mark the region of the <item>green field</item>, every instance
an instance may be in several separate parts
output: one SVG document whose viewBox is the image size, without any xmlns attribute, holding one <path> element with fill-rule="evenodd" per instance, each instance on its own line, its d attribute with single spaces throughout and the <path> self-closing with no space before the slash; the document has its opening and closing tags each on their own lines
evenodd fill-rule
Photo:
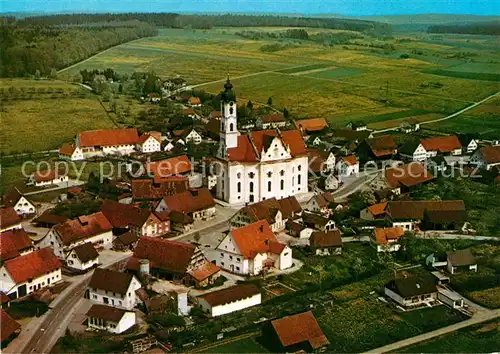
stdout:
<svg viewBox="0 0 500 354">
<path fill-rule="evenodd" d="M 330 66 L 329 64 L 323 64 L 319 63 L 321 64 L 316 64 L 306 65 L 298 67 L 286 69 L 276 70 L 278 72 L 286 74 L 292 74 L 307 71 L 319 69 L 326 68 Z"/>
<path fill-rule="evenodd" d="M 429 124 L 424 127 L 431 129 L 445 132 L 466 133 L 477 134 L 484 139 L 497 139 L 500 135 L 500 121 L 499 114 L 481 117 L 470 116 L 468 111 L 466 115 L 461 115 L 449 120 Z"/>
<path fill-rule="evenodd" d="M 359 75 L 363 73 L 363 71 L 359 69 L 349 68 L 334 68 L 334 69 L 319 71 L 314 73 L 308 74 L 305 75 L 318 78 L 333 79 L 342 78 L 346 77 L 350 77 Z"/>
<path fill-rule="evenodd" d="M 218 346 L 214 345 L 213 347 L 201 352 L 208 353 L 268 353 L 269 351 L 263 346 L 259 344 L 255 338 L 248 338 L 228 343 Z"/>
<path fill-rule="evenodd" d="M 490 322 L 461 329 L 452 333 L 435 338 L 425 342 L 406 347 L 397 351 L 397 353 L 459 353 L 494 352 L 498 351 L 500 340 L 500 320 Z"/>
</svg>

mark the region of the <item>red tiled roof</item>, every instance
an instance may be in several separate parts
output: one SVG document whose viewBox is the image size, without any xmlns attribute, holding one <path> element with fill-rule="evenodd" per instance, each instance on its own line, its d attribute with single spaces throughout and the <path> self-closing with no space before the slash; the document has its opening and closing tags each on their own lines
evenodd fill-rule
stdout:
<svg viewBox="0 0 500 354">
<path fill-rule="evenodd" d="M 385 135 L 383 136 L 379 136 L 366 140 L 366 141 L 372 152 L 376 157 L 388 156 L 395 154 L 397 150 L 397 145 L 392 135 Z"/>
<path fill-rule="evenodd" d="M 416 201 L 410 200 L 408 201 L 391 201 L 387 203 L 386 212 L 394 219 L 398 219 L 423 220 L 425 211 L 430 212 L 465 212 L 465 204 L 463 200 L 420 200 Z M 459 215 L 461 220 L 463 215 Z"/>
<path fill-rule="evenodd" d="M 220 268 L 214 264 L 208 261 L 207 260 L 204 264 L 199 267 L 188 272 L 192 277 L 198 281 L 202 281 L 211 276 L 219 272 L 220 272 Z"/>
<path fill-rule="evenodd" d="M 228 148 L 227 151 L 228 159 L 232 161 L 247 162 L 254 162 L 258 160 L 258 156 L 253 145 L 252 144 L 248 135 L 240 135 L 237 139 L 237 147 L 232 148 Z"/>
<path fill-rule="evenodd" d="M 42 171 L 38 171 L 34 174 L 34 178 L 36 182 L 44 182 L 51 181 L 57 179 L 61 177 L 65 177 L 66 175 L 67 174 L 63 171 L 59 171 L 54 169 L 48 169 L 50 170 Z"/>
<path fill-rule="evenodd" d="M 384 214 L 387 204 L 387 202 L 382 202 L 384 203 L 380 203 L 372 205 L 367 208 L 370 213 L 374 216 L 378 216 Z"/>
<path fill-rule="evenodd" d="M 191 108 L 184 108 L 183 111 L 183 115 L 186 116 L 187 116 L 195 114 L 195 111 Z"/>
<path fill-rule="evenodd" d="M 334 199 L 330 192 L 325 192 L 321 194 L 317 194 L 312 197 L 313 198 L 315 199 L 319 207 L 327 207 L 331 204 L 330 203 L 334 202 Z"/>
<path fill-rule="evenodd" d="M 326 232 L 319 231 L 313 232 L 310 237 L 310 243 L 311 247 L 342 247 L 342 240 L 339 228 L 334 230 Z"/>
<path fill-rule="evenodd" d="M 313 350 L 329 344 L 328 340 L 321 329 L 312 312 L 306 312 L 286 317 L 272 321 L 271 323 L 282 345 L 286 347 L 305 342 L 309 342 Z"/>
<path fill-rule="evenodd" d="M 77 147 L 73 144 L 65 143 L 60 147 L 59 152 L 59 154 L 70 156 L 73 154 L 76 148 Z"/>
<path fill-rule="evenodd" d="M 133 275 L 131 274 L 107 269 L 103 268 L 96 268 L 89 283 L 89 288 L 103 290 L 121 294 L 126 294 L 127 290 L 128 290 L 133 279 Z"/>
<path fill-rule="evenodd" d="M 245 259 L 249 259 L 254 258 L 258 253 L 263 254 L 269 252 L 280 255 L 287 245 L 279 243 L 269 225 L 267 221 L 263 220 L 232 230 L 231 233 L 232 237 L 241 253 Z"/>
<path fill-rule="evenodd" d="M 500 161 L 500 146 L 486 146 L 482 148 L 481 147 L 480 151 L 485 161 L 489 164 L 499 163 Z"/>
<path fill-rule="evenodd" d="M 76 254 L 79 260 L 84 263 L 96 259 L 99 255 L 97 251 L 91 242 L 87 242 L 73 248 L 73 250 Z"/>
<path fill-rule="evenodd" d="M 180 242 L 157 238 L 145 237 L 141 237 L 134 251 L 134 255 L 127 264 L 127 269 L 138 269 L 140 259 L 149 259 L 151 268 L 157 268 L 177 273 L 185 273 L 187 268 L 196 249 L 195 245 Z"/>
<path fill-rule="evenodd" d="M 283 122 L 285 121 L 285 118 L 283 114 L 279 113 L 277 114 L 273 114 L 261 115 L 260 117 L 263 123 Z"/>
<path fill-rule="evenodd" d="M 19 329 L 21 328 L 21 325 L 17 322 L 11 317 L 8 314 L 5 310 L 1 309 L 0 310 L 0 339 L 2 343 L 12 335 Z"/>
<path fill-rule="evenodd" d="M 50 248 L 42 248 L 42 249 L 5 261 L 4 266 L 7 271 L 15 282 L 17 284 L 22 283 L 30 279 L 34 279 L 43 275 L 61 268 L 61 263 Z"/>
<path fill-rule="evenodd" d="M 187 173 L 192 170 L 192 166 L 190 161 L 186 154 L 158 161 L 150 162 L 146 164 L 146 171 L 152 173 L 156 177 L 168 177 L 174 175 Z"/>
<path fill-rule="evenodd" d="M 13 207 L 7 207 L 3 208 L 0 208 L 0 228 L 2 229 L 21 223 L 21 219 L 17 214 Z"/>
<path fill-rule="evenodd" d="M 44 213 L 34 220 L 35 223 L 39 223 L 48 224 L 54 225 L 66 222 L 69 219 L 65 216 L 61 215 L 56 215 L 51 213 L 51 210 L 45 210 Z"/>
<path fill-rule="evenodd" d="M 99 304 L 94 304 L 89 310 L 86 314 L 87 317 L 98 318 L 116 323 L 118 323 L 124 315 L 128 312 L 133 312 L 131 311 L 127 311 L 123 309 L 118 308 Z"/>
<path fill-rule="evenodd" d="M 295 121 L 295 125 L 297 129 L 303 129 L 303 131 L 307 132 L 311 132 L 320 131 L 328 127 L 328 124 L 325 119 L 321 118 L 314 118 L 312 119 L 307 119 L 297 120 Z"/>
<path fill-rule="evenodd" d="M 132 195 L 134 199 L 161 199 L 163 196 L 173 194 L 180 193 L 186 191 L 188 187 L 188 178 L 184 176 L 171 176 L 164 178 L 148 179 L 132 180 Z"/>
<path fill-rule="evenodd" d="M 199 97 L 191 97 L 189 100 L 190 104 L 195 105 L 197 105 L 201 103 L 201 101 Z"/>
<path fill-rule="evenodd" d="M 105 232 L 111 231 L 113 227 L 109 220 L 105 216 L 101 211 L 93 214 L 85 216 L 81 216 L 73 220 L 69 220 L 62 224 L 54 226 L 54 229 L 60 237 L 64 245 L 68 245 L 76 241 L 84 239 L 101 234 Z"/>
<path fill-rule="evenodd" d="M 346 165 L 353 166 L 359 163 L 355 155 L 350 155 L 348 156 L 342 157 L 343 160 Z"/>
<path fill-rule="evenodd" d="M 201 188 L 196 190 L 192 190 L 163 197 L 163 201 L 167 207 L 167 211 L 177 211 L 187 213 L 191 213 L 213 207 L 215 206 L 215 202 L 208 188 Z"/>
<path fill-rule="evenodd" d="M 148 209 L 142 209 L 135 206 L 131 204 L 123 204 L 116 201 L 110 200 L 105 200 L 101 206 L 101 210 L 104 215 L 109 221 L 114 228 L 126 228 L 130 226 L 135 226 L 142 227 L 147 220 L 152 216 L 153 220 L 158 218 L 152 214 L 152 212 Z"/>
<path fill-rule="evenodd" d="M 140 139 L 136 128 L 127 128 L 125 129 L 97 130 L 81 132 L 78 137 L 79 145 L 81 147 L 106 146 L 125 145 L 135 145 L 138 141 Z"/>
<path fill-rule="evenodd" d="M 32 242 L 30 238 L 24 229 L 13 229 L 0 233 L 0 261 L 4 261 L 19 256 L 22 251 L 28 249 L 32 247 Z"/>
<path fill-rule="evenodd" d="M 376 228 L 374 232 L 375 234 L 375 239 L 377 244 L 382 245 L 386 245 L 389 241 L 390 240 L 396 240 L 403 236 L 404 234 L 404 229 L 400 227 L 390 227 L 388 228 Z"/>
<path fill-rule="evenodd" d="M 421 143 L 427 151 L 434 151 L 436 150 L 442 153 L 447 153 L 457 149 L 461 149 L 462 147 L 460 142 L 457 136 L 453 135 L 451 136 L 442 136 L 425 139 L 421 140 Z"/>
<path fill-rule="evenodd" d="M 325 163 L 325 159 L 323 151 L 314 149 L 308 149 L 308 157 L 309 169 L 313 172 L 317 172 L 315 173 L 321 172 L 326 168 Z"/>
<path fill-rule="evenodd" d="M 274 218 L 278 210 L 280 210 L 282 214 L 283 220 L 291 217 L 295 214 L 300 213 L 302 209 L 296 198 L 293 196 L 289 197 L 277 200 L 275 197 L 271 198 L 252 204 L 248 205 L 241 210 L 241 212 L 249 217 L 253 221 L 267 220 L 271 224 L 275 222 Z"/>
<path fill-rule="evenodd" d="M 258 294 L 260 294 L 260 289 L 256 285 L 252 284 L 242 284 L 216 291 L 210 292 L 200 296 L 202 298 L 210 305 L 213 307 L 227 304 L 248 298 Z"/>
<path fill-rule="evenodd" d="M 427 171 L 425 167 L 422 163 L 414 162 L 400 166 L 389 168 L 385 171 L 385 177 L 389 185 L 394 188 L 402 186 L 410 187 L 433 180 L 435 178 L 431 172 Z"/>
<path fill-rule="evenodd" d="M 262 152 L 264 145 L 264 137 L 267 136 L 276 137 L 280 137 L 283 142 L 285 146 L 289 146 L 291 155 L 294 156 L 298 156 L 307 154 L 307 150 L 303 139 L 301 134 L 299 130 L 293 130 L 283 131 L 279 132 L 275 130 L 263 130 L 261 131 L 254 131 L 250 133 L 251 138 L 256 148 L 257 152 Z"/>
<path fill-rule="evenodd" d="M 158 136 L 151 135 L 148 133 L 143 133 L 139 138 L 137 142 L 138 145 L 141 145 L 145 143 L 150 137 L 156 140 L 160 143 L 161 143 L 161 136 L 159 139 Z"/>
</svg>

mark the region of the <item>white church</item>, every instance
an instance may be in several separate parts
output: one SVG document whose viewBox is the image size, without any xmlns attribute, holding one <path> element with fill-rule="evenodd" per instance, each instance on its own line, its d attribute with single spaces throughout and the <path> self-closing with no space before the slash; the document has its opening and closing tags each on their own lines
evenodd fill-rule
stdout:
<svg viewBox="0 0 500 354">
<path fill-rule="evenodd" d="M 216 197 L 232 205 L 240 205 L 257 202 L 274 197 L 278 199 L 308 192 L 308 153 L 301 132 L 296 130 L 281 131 L 277 129 L 271 130 L 253 131 L 246 135 L 240 135 L 237 128 L 237 116 L 236 97 L 231 83 L 228 77 L 221 95 L 220 145 L 216 167 L 217 182 L 216 187 Z"/>
</svg>

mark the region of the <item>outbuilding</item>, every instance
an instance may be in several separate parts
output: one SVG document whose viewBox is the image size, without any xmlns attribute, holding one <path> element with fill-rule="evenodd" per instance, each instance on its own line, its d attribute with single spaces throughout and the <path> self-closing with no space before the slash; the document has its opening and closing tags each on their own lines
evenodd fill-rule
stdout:
<svg viewBox="0 0 500 354">
<path fill-rule="evenodd" d="M 242 310 L 249 307 L 261 304 L 261 293 L 259 288 L 252 284 L 243 284 L 234 286 L 224 289 L 208 293 L 198 297 L 198 301 L 201 308 L 213 317 L 223 315 Z"/>
</svg>

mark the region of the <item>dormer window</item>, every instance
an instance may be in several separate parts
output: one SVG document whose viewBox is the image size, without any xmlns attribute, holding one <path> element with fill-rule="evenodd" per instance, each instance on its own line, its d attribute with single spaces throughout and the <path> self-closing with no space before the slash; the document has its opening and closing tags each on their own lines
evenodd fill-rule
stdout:
<svg viewBox="0 0 500 354">
<path fill-rule="evenodd" d="M 267 175 L 270 179 L 272 177 L 272 173 L 270 170 L 267 174 Z"/>
<path fill-rule="evenodd" d="M 241 178 L 241 174 L 239 171 L 237 174 L 237 178 L 240 179 Z"/>
<path fill-rule="evenodd" d="M 249 175 L 250 178 L 254 178 L 255 174 L 254 172 L 250 172 Z"/>
</svg>

